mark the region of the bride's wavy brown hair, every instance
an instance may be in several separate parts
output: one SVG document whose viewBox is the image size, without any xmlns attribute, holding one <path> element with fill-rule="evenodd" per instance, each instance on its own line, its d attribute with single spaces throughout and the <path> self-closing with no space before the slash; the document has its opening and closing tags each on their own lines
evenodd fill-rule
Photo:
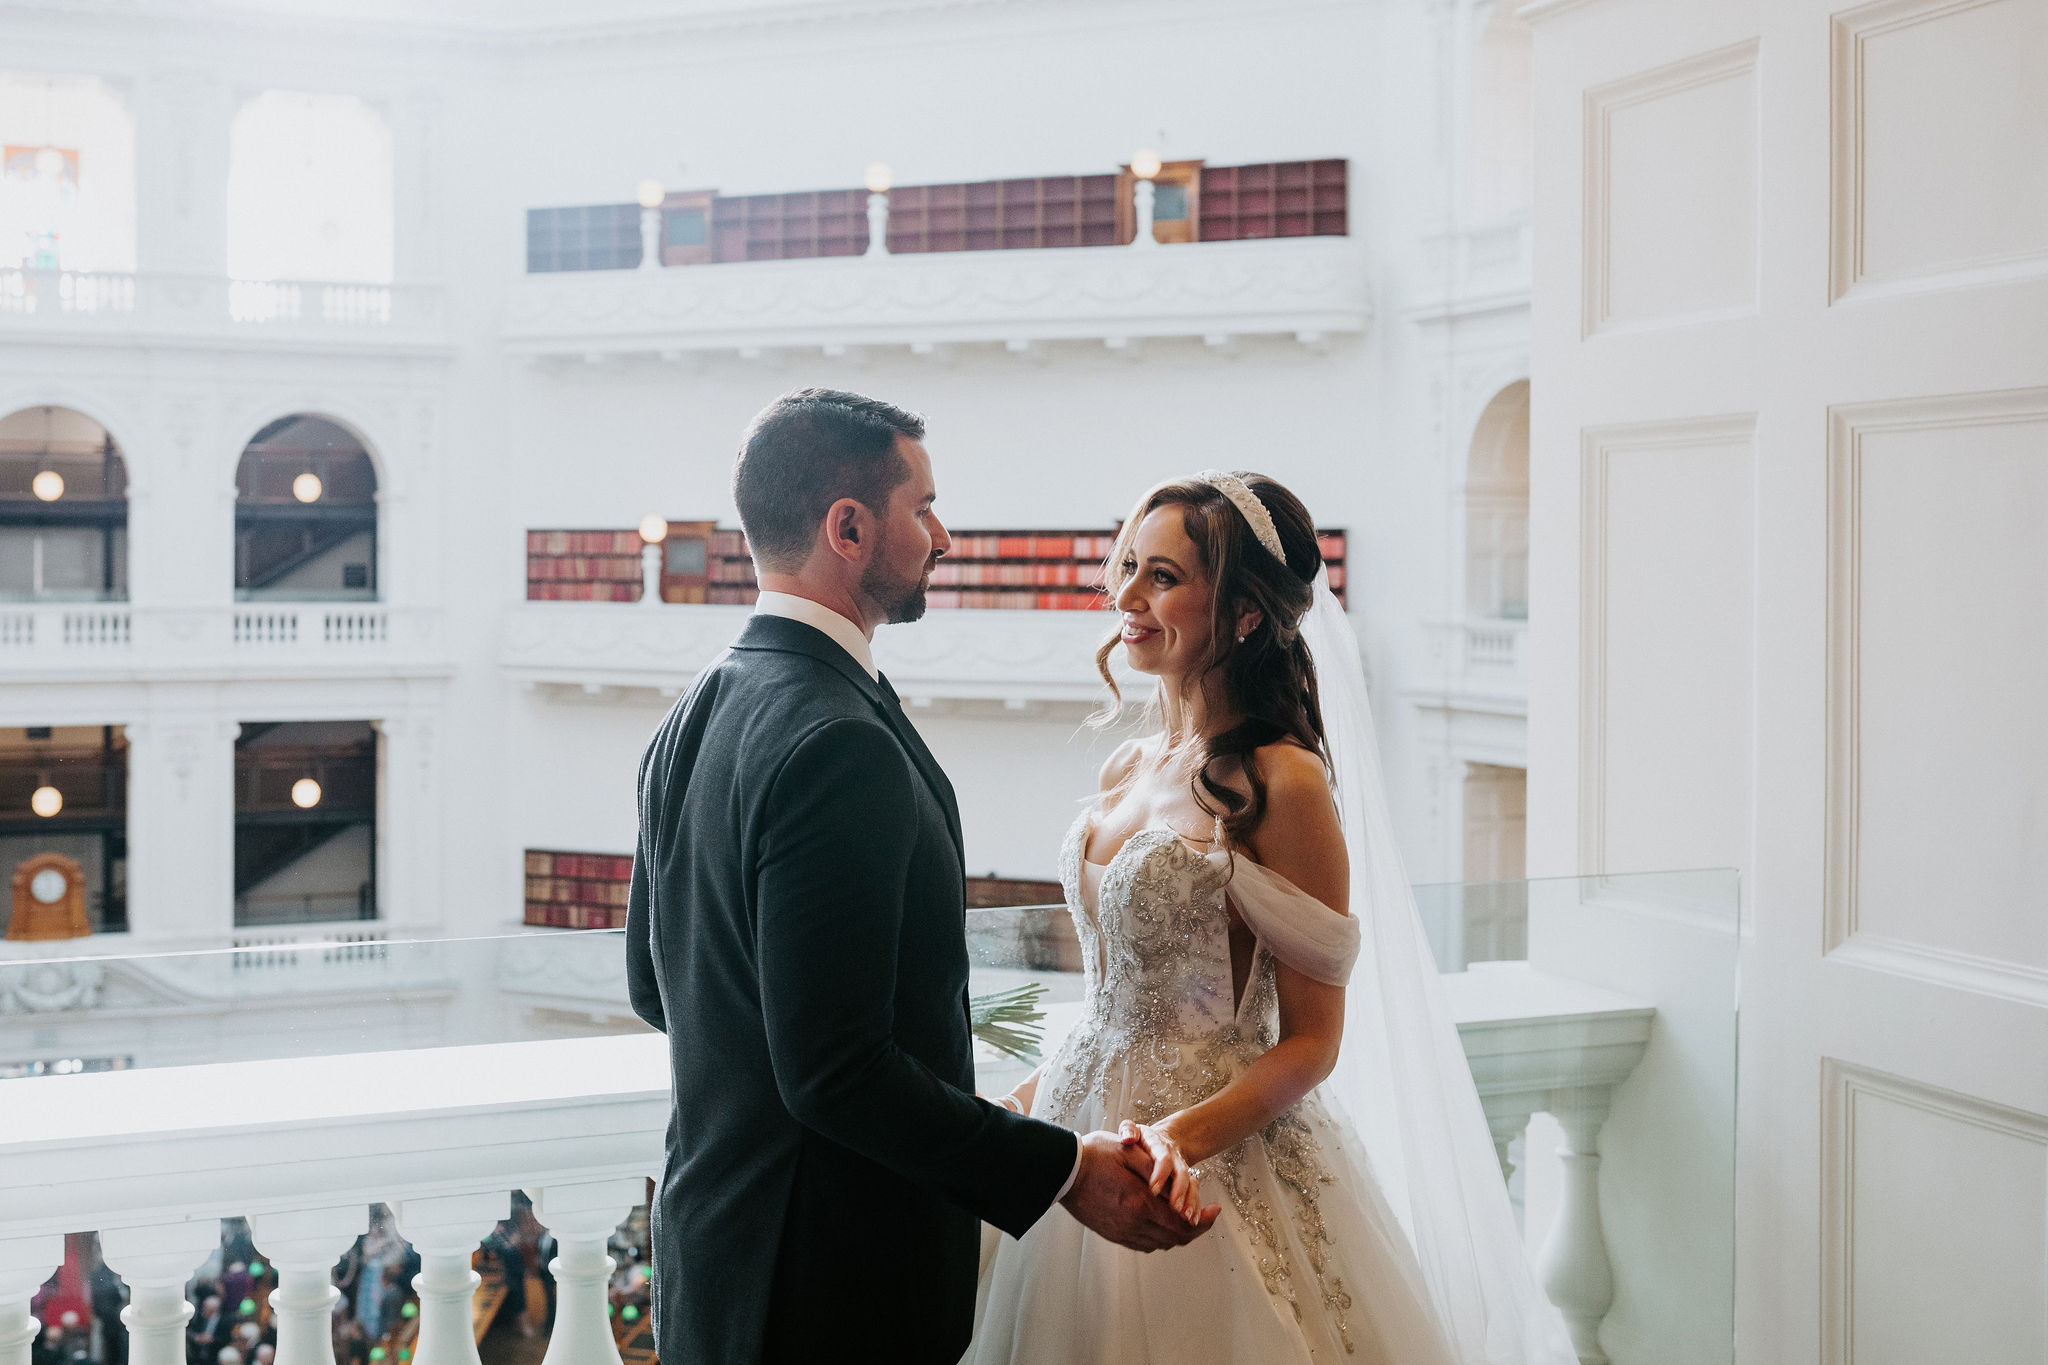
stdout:
<svg viewBox="0 0 2048 1365">
<path fill-rule="evenodd" d="M 1140 523 L 1155 509 L 1176 507 L 1213 590 L 1210 649 L 1204 662 L 1181 680 L 1182 696 L 1197 695 L 1212 675 L 1221 674 L 1226 702 L 1241 720 L 1220 735 L 1170 738 L 1171 752 L 1189 767 L 1191 791 L 1202 810 L 1221 821 L 1228 845 L 1241 846 L 1259 826 L 1266 808 L 1266 785 L 1255 756 L 1257 748 L 1285 739 L 1301 744 L 1329 764 L 1314 665 L 1299 628 L 1314 601 L 1313 583 L 1323 561 L 1312 518 L 1298 498 L 1277 482 L 1260 474 L 1239 472 L 1239 477 L 1268 509 L 1287 557 L 1283 565 L 1262 545 L 1235 504 L 1212 484 L 1192 478 L 1167 481 L 1145 492 L 1120 530 L 1104 567 L 1104 583 L 1111 605 L 1131 575 L 1125 568 Z M 1124 700 L 1108 665 L 1122 633 L 1119 626 L 1097 651 L 1096 664 L 1113 700 L 1089 721 L 1098 728 L 1112 724 L 1123 714 Z M 1237 620 L 1251 608 L 1259 611 L 1260 621 L 1241 644 L 1235 638 Z M 1242 774 L 1249 796 L 1226 783 L 1233 770 Z"/>
</svg>

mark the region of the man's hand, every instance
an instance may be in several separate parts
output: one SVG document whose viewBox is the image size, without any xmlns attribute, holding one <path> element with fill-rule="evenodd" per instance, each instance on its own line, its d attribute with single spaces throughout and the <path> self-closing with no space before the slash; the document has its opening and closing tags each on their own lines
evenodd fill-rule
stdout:
<svg viewBox="0 0 2048 1365">
<path fill-rule="evenodd" d="M 1151 1193 L 1152 1158 L 1141 1144 L 1124 1142 L 1117 1134 L 1098 1131 L 1081 1136 L 1081 1164 L 1073 1186 L 1061 1202 L 1079 1222 L 1102 1237 L 1134 1250 L 1147 1252 L 1184 1245 L 1207 1230 L 1220 1212 L 1220 1204 L 1200 1209 L 1193 1220 L 1186 1218 L 1165 1199 Z"/>
</svg>

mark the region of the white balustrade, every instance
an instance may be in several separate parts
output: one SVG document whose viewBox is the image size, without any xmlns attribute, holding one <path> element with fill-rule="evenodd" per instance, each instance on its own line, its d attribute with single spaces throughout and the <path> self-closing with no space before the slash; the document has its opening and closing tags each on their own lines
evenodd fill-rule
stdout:
<svg viewBox="0 0 2048 1365">
<path fill-rule="evenodd" d="M 0 1239 L 0 1365 L 29 1365 L 32 1345 L 42 1326 L 31 1314 L 30 1303 L 39 1289 L 56 1271 L 65 1254 L 62 1235 L 44 1234 L 30 1237 Z"/>
<path fill-rule="evenodd" d="M 508 353 L 574 362 L 630 355 L 654 357 L 716 351 L 748 357 L 802 349 L 843 355 L 855 348 L 900 347 L 922 355 L 973 343 L 1002 348 L 1028 361 L 1042 360 L 1046 343 L 1267 337 L 1311 353 L 1327 349 L 1333 339 L 1366 331 L 1373 314 L 1368 254 L 1359 240 L 1335 236 L 1196 243 L 1134 253 L 1122 246 L 979 252 L 887 253 L 885 221 L 881 249 L 865 256 L 727 263 L 683 269 L 549 272 L 520 276 L 509 288 L 503 333 Z M 1149 230 L 1134 241 L 1158 247 Z"/>
<path fill-rule="evenodd" d="M 500 1190 L 487 1193 L 439 1195 L 394 1202 L 391 1206 L 397 1228 L 421 1258 L 421 1269 L 412 1282 L 419 1301 L 420 1319 L 411 1365 L 481 1365 L 474 1336 L 472 1298 L 481 1278 L 471 1267 L 472 1253 L 509 1210 L 508 1194 Z"/>
<path fill-rule="evenodd" d="M 331 1282 L 332 1267 L 356 1237 L 366 1230 L 369 1210 L 363 1203 L 256 1214 L 249 1219 L 252 1240 L 278 1272 L 279 1284 L 270 1297 L 277 1334 L 275 1365 L 334 1365 L 332 1311 L 342 1294 Z"/>
<path fill-rule="evenodd" d="M 542 1365 L 622 1365 L 609 1322 L 608 1283 L 615 1264 L 605 1249 L 610 1235 L 644 1196 L 644 1181 L 629 1179 L 529 1188 L 536 1218 L 554 1233 L 561 1253 L 549 1264 L 558 1286 L 555 1323 Z"/>
<path fill-rule="evenodd" d="M 1614 1300 L 1614 1282 L 1600 1214 L 1598 1133 L 1609 1113 L 1611 1086 L 1574 1087 L 1554 1094 L 1548 1107 L 1565 1134 L 1565 1143 L 1557 1152 L 1564 1171 L 1560 1209 L 1539 1257 L 1538 1272 L 1547 1293 L 1565 1317 L 1581 1365 L 1608 1365 L 1609 1358 L 1599 1344 L 1599 1328 Z"/>
<path fill-rule="evenodd" d="M 390 322 L 392 314 L 392 291 L 389 286 L 356 284 L 332 284 L 321 286 L 321 317 L 325 322 L 355 326 L 381 326 Z"/>
<path fill-rule="evenodd" d="M 1597 1134 L 1607 1115 L 1611 1094 L 1634 1070 L 1646 1051 L 1656 1011 L 1652 1006 L 1606 990 L 1534 971 L 1525 963 L 1481 963 L 1442 978 L 1505 1177 L 1514 1172 L 1507 1151 L 1537 1111 L 1551 1113 L 1565 1130 L 1563 1197 L 1538 1265 L 1546 1290 L 1565 1316 L 1583 1365 L 1605 1365 L 1597 1331 L 1613 1299 L 1612 1275 L 1601 1225 Z"/>
<path fill-rule="evenodd" d="M 220 1244 L 219 1219 L 197 1215 L 170 1222 L 133 1224 L 100 1229 L 103 1259 L 128 1285 L 131 1300 L 120 1316 L 129 1331 L 129 1365 L 186 1365 L 185 1330 L 195 1307 L 183 1298 L 184 1288 L 197 1266 Z M 10 1085 L 36 1084 L 36 1081 L 14 1081 Z"/>
<path fill-rule="evenodd" d="M 210 338 L 228 342 L 254 334 L 306 339 L 345 338 L 353 347 L 374 336 L 407 345 L 442 346 L 440 290 L 430 286 L 328 281 L 247 281 L 200 275 L 95 273 L 54 270 L 0 269 L 0 331 L 30 333 L 65 331 L 128 335 L 163 335 L 203 341 Z"/>
</svg>

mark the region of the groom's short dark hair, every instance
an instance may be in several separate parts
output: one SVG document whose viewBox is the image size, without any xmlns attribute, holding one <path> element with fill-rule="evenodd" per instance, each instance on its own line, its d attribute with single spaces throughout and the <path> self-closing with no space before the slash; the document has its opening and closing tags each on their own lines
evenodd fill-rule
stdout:
<svg viewBox="0 0 2048 1365">
<path fill-rule="evenodd" d="M 734 473 L 734 497 L 751 551 L 759 565 L 773 571 L 792 571 L 808 560 L 820 522 L 833 502 L 850 496 L 880 514 L 893 490 L 908 477 L 909 467 L 895 448 L 898 434 L 920 440 L 925 432 L 924 418 L 882 401 L 847 391 L 806 387 L 779 396 L 752 420 L 743 438 Z"/>
</svg>

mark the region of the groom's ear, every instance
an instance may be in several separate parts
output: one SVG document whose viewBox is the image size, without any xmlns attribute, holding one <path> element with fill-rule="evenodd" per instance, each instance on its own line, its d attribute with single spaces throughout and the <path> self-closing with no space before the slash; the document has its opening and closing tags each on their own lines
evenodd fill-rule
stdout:
<svg viewBox="0 0 2048 1365">
<path fill-rule="evenodd" d="M 828 509 L 822 525 L 823 535 L 829 549 L 842 560 L 854 563 L 862 558 L 874 535 L 873 514 L 856 498 L 843 498 L 834 502 Z"/>
</svg>

